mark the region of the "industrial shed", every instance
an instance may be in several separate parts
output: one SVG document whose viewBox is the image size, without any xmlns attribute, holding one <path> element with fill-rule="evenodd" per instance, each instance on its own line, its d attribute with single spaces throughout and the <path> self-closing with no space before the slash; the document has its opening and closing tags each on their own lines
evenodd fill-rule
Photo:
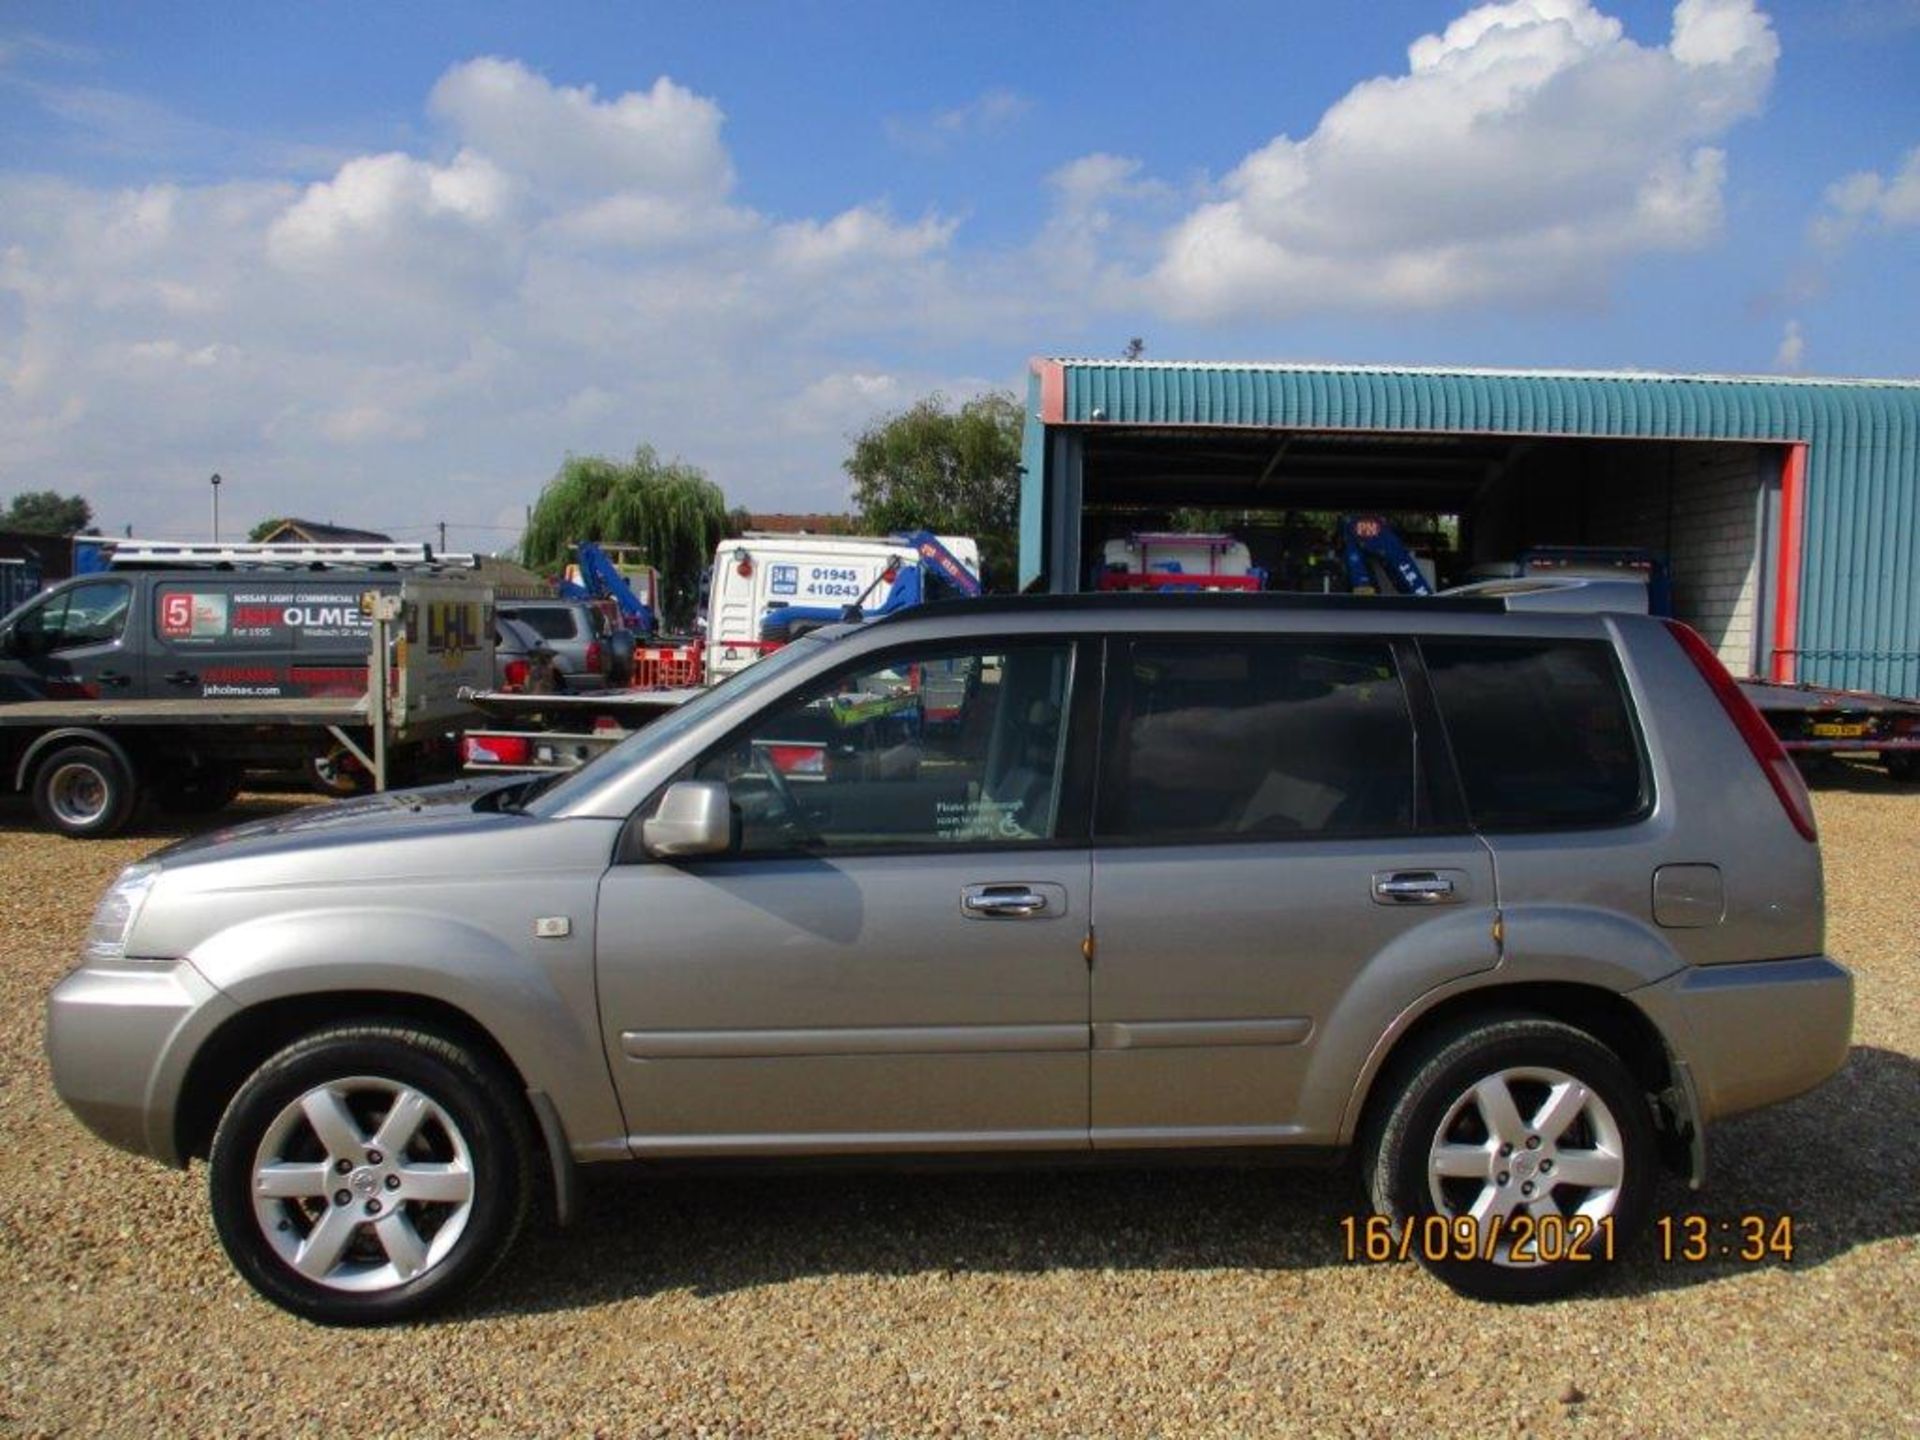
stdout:
<svg viewBox="0 0 1920 1440">
<path fill-rule="evenodd" d="M 1020 528 L 1022 585 L 1062 592 L 1084 588 L 1104 540 L 1174 522 L 1179 512 L 1385 511 L 1453 517 L 1463 561 L 1497 561 L 1531 545 L 1630 545 L 1665 553 L 1673 574 L 1674 612 L 1704 633 L 1734 672 L 1915 697 L 1920 687 L 1920 381 L 1260 364 L 1199 364 L 1047 358 L 1031 363 Z"/>
</svg>

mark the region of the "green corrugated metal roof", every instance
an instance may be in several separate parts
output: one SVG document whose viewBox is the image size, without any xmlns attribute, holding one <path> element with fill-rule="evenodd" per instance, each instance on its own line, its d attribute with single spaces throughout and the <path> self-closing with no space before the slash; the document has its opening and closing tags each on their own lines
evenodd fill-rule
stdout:
<svg viewBox="0 0 1920 1440">
<path fill-rule="evenodd" d="M 1801 678 L 1914 695 L 1920 690 L 1920 381 L 1571 371 L 1515 371 L 1402 367 L 1137 362 L 1066 358 L 1036 363 L 1036 372 L 1058 366 L 1059 395 L 1036 373 L 1035 399 L 1058 408 L 1043 418 L 1057 424 L 1229 427 L 1808 443 L 1799 638 Z"/>
<path fill-rule="evenodd" d="M 1807 440 L 1819 414 L 1859 404 L 1920 412 L 1920 381 L 1842 380 L 1640 373 L 1237 364 L 1176 364 L 1063 358 L 1065 423 L 1105 423 L 1283 428 L 1764 440 Z"/>
</svg>

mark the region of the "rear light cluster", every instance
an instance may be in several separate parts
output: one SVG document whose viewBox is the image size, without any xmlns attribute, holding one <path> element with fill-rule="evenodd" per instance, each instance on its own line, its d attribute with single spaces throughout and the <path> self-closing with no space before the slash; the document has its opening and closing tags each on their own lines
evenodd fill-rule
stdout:
<svg viewBox="0 0 1920 1440">
<path fill-rule="evenodd" d="M 1800 774 L 1767 721 L 1743 693 L 1706 641 L 1691 627 L 1670 618 L 1664 622 L 1684 652 L 1709 685 L 1769 781 L 1790 821 L 1806 841 L 1817 841 L 1817 829 L 1810 795 Z"/>
<path fill-rule="evenodd" d="M 588 642 L 585 654 L 585 664 L 588 672 L 597 674 L 603 669 L 603 649 L 601 643 L 597 638 Z"/>
<path fill-rule="evenodd" d="M 464 736 L 461 740 L 461 759 L 464 764 L 486 764 L 523 765 L 531 763 L 533 756 L 533 740 L 529 737 L 489 734 Z"/>
<path fill-rule="evenodd" d="M 528 662 L 523 660 L 509 660 L 503 667 L 505 689 L 511 691 L 524 691 L 529 679 L 530 669 Z"/>
</svg>

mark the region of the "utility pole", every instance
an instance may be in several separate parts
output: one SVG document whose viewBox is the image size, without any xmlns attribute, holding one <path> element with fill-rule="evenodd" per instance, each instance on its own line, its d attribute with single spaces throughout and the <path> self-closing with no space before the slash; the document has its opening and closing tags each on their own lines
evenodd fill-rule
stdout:
<svg viewBox="0 0 1920 1440">
<path fill-rule="evenodd" d="M 447 523 L 443 520 L 438 523 L 439 547 L 439 553 L 445 554 L 447 550 Z"/>
<path fill-rule="evenodd" d="M 216 545 L 219 541 L 219 488 L 222 483 L 222 478 L 218 473 L 214 473 L 210 480 L 212 499 L 212 540 Z"/>
</svg>

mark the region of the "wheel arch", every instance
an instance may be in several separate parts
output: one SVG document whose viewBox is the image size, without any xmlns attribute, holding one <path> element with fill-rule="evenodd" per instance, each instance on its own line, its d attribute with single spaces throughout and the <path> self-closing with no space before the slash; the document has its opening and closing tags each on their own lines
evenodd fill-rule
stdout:
<svg viewBox="0 0 1920 1440">
<path fill-rule="evenodd" d="M 519 1066 L 486 1026 L 467 1011 L 443 999 L 400 991 L 342 990 L 280 996 L 251 1005 L 228 1016 L 199 1046 L 180 1086 L 173 1119 L 173 1148 L 179 1164 L 207 1157 L 219 1119 L 248 1076 L 277 1051 L 318 1029 L 336 1024 L 396 1022 L 428 1031 L 480 1052 L 514 1084 L 514 1103 L 520 1106 L 540 1147 L 553 1182 L 551 1201 L 560 1221 L 565 1221 L 573 1188 L 573 1160 L 558 1113 L 542 1092 L 531 1090 Z"/>
<path fill-rule="evenodd" d="M 1576 982 L 1540 981 L 1480 986 L 1445 995 L 1402 1026 L 1376 1050 L 1349 1103 L 1341 1128 L 1341 1143 L 1349 1144 L 1372 1133 L 1407 1075 L 1461 1030 L 1496 1019 L 1529 1016 L 1555 1020 L 1588 1034 L 1614 1052 L 1650 1098 L 1650 1111 L 1668 1163 L 1679 1167 L 1688 1163 L 1687 1147 L 1698 1119 L 1679 1110 L 1683 1072 L 1660 1029 L 1639 1007 L 1616 991 Z"/>
<path fill-rule="evenodd" d="M 81 726 L 66 726 L 51 730 L 35 738 L 25 749 L 15 767 L 13 789 L 24 792 L 30 789 L 30 781 L 42 758 L 67 743 L 95 745 L 108 752 L 124 767 L 136 786 L 141 783 L 141 772 L 132 750 L 118 738 L 104 730 Z"/>
</svg>

